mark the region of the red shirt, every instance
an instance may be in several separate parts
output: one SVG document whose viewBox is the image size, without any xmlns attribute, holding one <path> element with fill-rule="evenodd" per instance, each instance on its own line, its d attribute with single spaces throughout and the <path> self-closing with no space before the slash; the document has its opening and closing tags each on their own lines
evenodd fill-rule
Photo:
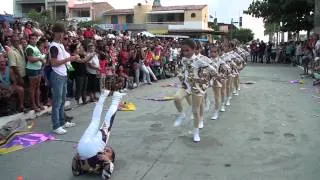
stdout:
<svg viewBox="0 0 320 180">
<path fill-rule="evenodd" d="M 89 29 L 90 30 L 85 30 L 83 34 L 84 38 L 93 38 L 94 36 L 94 32 L 93 31 Z"/>
<path fill-rule="evenodd" d="M 164 48 L 162 46 L 158 45 L 157 47 L 156 45 L 154 52 L 155 50 L 155 56 L 161 56 L 161 50 Z"/>
<path fill-rule="evenodd" d="M 150 66 L 152 62 L 153 58 L 153 55 L 151 51 L 148 51 L 145 56 L 145 58 L 144 62 L 145 66 Z"/>
<path fill-rule="evenodd" d="M 24 33 L 28 35 L 29 37 L 32 33 L 32 30 L 27 28 L 25 28 L 24 31 Z"/>
<path fill-rule="evenodd" d="M 120 61 L 122 65 L 124 65 L 128 63 L 129 57 L 129 52 L 127 51 L 121 51 L 120 56 Z"/>
<path fill-rule="evenodd" d="M 101 75 L 106 75 L 107 71 L 106 70 L 106 66 L 107 60 L 103 59 L 105 60 L 101 60 L 99 61 L 100 67 L 99 71 Z"/>
</svg>

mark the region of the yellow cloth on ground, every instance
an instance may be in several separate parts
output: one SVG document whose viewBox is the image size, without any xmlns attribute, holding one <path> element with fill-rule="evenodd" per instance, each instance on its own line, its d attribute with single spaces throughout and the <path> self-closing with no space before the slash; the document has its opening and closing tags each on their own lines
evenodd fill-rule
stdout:
<svg viewBox="0 0 320 180">
<path fill-rule="evenodd" d="M 131 102 L 122 102 L 119 106 L 118 110 L 121 111 L 135 111 L 136 109 L 136 105 Z"/>
</svg>

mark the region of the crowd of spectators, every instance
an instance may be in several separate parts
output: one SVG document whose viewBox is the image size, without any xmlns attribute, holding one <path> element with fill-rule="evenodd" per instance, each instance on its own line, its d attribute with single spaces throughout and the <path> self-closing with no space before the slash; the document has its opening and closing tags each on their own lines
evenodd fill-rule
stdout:
<svg viewBox="0 0 320 180">
<path fill-rule="evenodd" d="M 251 54 L 251 59 L 253 63 L 268 63 L 266 64 L 274 63 L 278 63 L 291 64 L 294 66 L 298 65 L 303 67 L 304 71 L 303 75 L 310 75 L 310 70 L 312 71 L 311 75 L 313 75 L 319 71 L 318 69 L 319 63 L 318 59 L 320 56 L 320 46 L 319 35 L 315 34 L 315 35 L 309 37 L 309 39 L 305 41 L 291 41 L 283 43 L 280 43 L 277 48 L 274 44 L 270 42 L 266 44 L 265 42 L 257 40 L 252 41 L 249 47 Z"/>
<path fill-rule="evenodd" d="M 122 87 L 121 91 L 140 87 L 142 85 L 150 85 L 158 80 L 176 76 L 180 57 L 180 45 L 179 40 L 150 38 L 143 36 L 134 35 L 127 32 L 115 32 L 98 30 L 91 27 L 81 28 L 74 28 L 74 26 L 69 26 L 63 34 L 62 43 L 68 56 L 79 56 L 82 61 L 70 61 L 70 63 L 66 63 L 67 71 L 67 98 L 74 99 L 78 105 L 96 101 L 98 93 L 104 88 L 110 89 L 116 83 Z M 52 67 L 50 60 L 50 47 L 54 39 L 53 25 L 47 25 L 40 27 L 38 23 L 28 22 L 24 24 L 18 21 L 12 24 L 5 22 L 1 23 L 0 30 L 0 84 L 1 116 L 17 112 L 27 112 L 31 110 L 38 112 L 44 109 L 44 106 L 50 106 L 52 102 L 51 97 L 52 83 L 50 77 L 49 78 Z"/>
</svg>

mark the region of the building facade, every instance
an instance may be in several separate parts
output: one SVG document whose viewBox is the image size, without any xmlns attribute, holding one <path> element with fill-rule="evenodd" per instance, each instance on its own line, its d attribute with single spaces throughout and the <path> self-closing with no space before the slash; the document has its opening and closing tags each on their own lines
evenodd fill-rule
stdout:
<svg viewBox="0 0 320 180">
<path fill-rule="evenodd" d="M 113 26 L 115 30 L 125 30 L 138 31 L 145 30 L 155 34 L 176 34 L 193 36 L 197 35 L 201 36 L 210 33 L 214 30 L 208 28 L 209 13 L 208 15 L 208 5 L 194 5 L 172 6 L 161 6 L 161 2 L 157 2 L 152 4 L 143 4 L 139 3 L 131 9 L 113 9 L 104 13 L 104 24 L 114 25 Z"/>
<path fill-rule="evenodd" d="M 105 2 L 96 2 L 80 1 L 74 2 L 76 1 L 72 1 L 72 4 L 69 3 L 69 15 L 68 20 L 83 21 L 98 21 L 102 20 L 103 14 L 106 10 L 107 11 L 114 9 L 109 3 Z"/>
<path fill-rule="evenodd" d="M 50 10 L 55 14 L 57 19 L 63 19 L 67 17 L 68 11 L 67 4 L 68 6 L 68 0 L 14 0 L 13 2 L 14 16 L 17 17 L 27 17 L 28 12 L 33 9 L 39 12 L 43 11 L 44 10 Z"/>
</svg>

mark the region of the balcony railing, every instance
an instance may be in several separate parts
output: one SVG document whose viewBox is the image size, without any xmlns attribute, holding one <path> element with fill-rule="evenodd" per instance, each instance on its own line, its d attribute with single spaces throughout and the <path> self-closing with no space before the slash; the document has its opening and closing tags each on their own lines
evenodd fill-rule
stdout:
<svg viewBox="0 0 320 180">
<path fill-rule="evenodd" d="M 184 22 L 149 22 L 151 21 L 147 22 L 147 24 L 160 24 L 173 25 L 184 25 Z"/>
<path fill-rule="evenodd" d="M 26 4 L 41 3 L 45 3 L 45 0 L 17 0 L 14 2 L 21 4 Z"/>
<path fill-rule="evenodd" d="M 59 3 L 68 3 L 68 0 L 47 0 L 48 3 L 56 3 L 54 2 Z"/>
</svg>

